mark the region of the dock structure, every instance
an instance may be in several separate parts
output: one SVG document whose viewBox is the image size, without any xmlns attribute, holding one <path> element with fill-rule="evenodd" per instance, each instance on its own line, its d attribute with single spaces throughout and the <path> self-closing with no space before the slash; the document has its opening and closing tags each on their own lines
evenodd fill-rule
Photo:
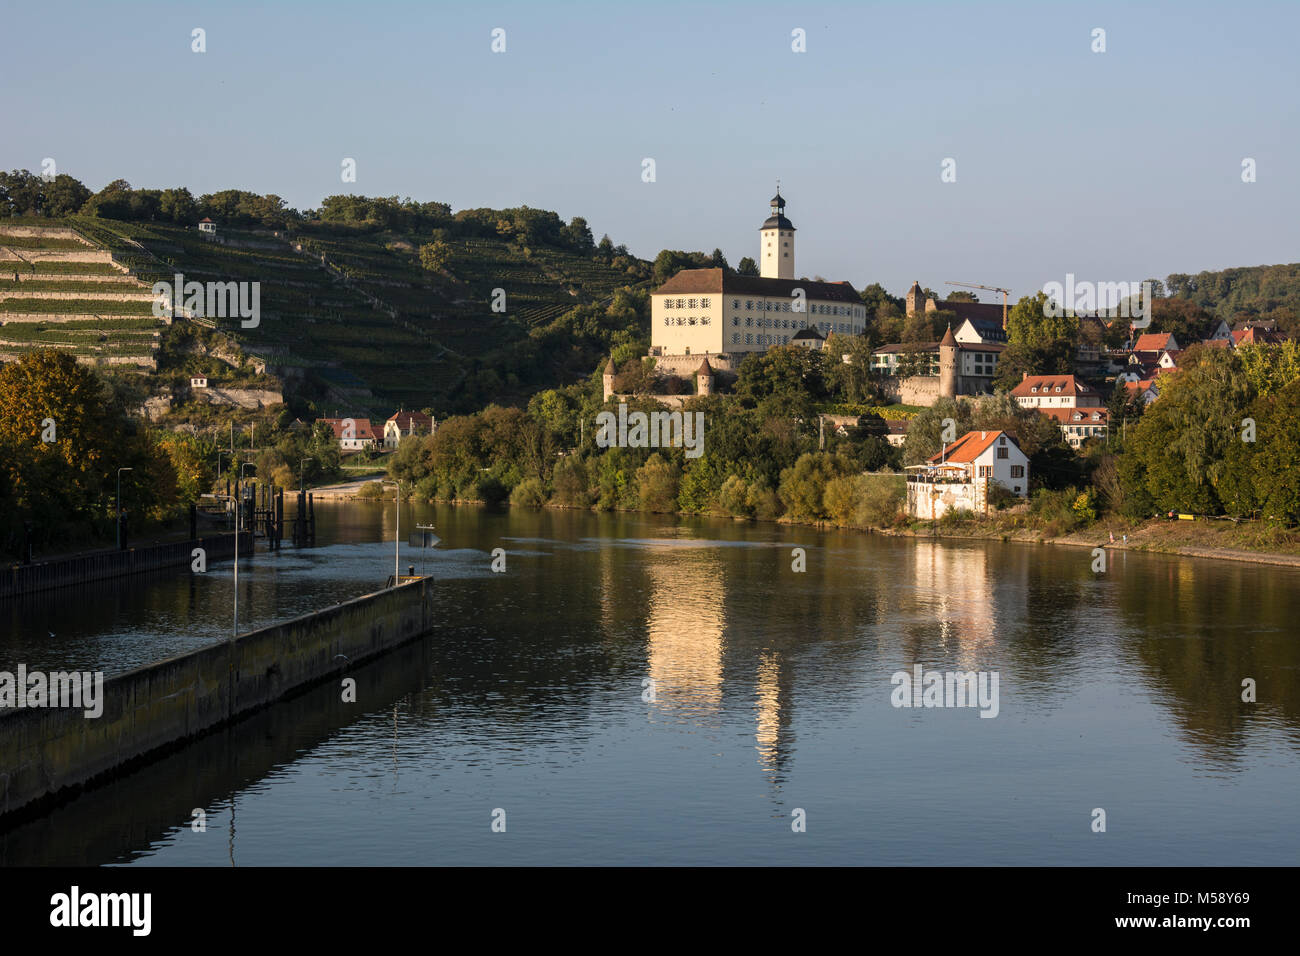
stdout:
<svg viewBox="0 0 1300 956">
<path fill-rule="evenodd" d="M 76 707 L 0 708 L 0 825 L 40 811 L 43 807 L 146 762 L 183 743 L 314 684 L 345 676 L 352 667 L 429 633 L 433 623 L 431 578 L 413 577 L 402 584 L 114 676 L 102 681 L 101 712 L 97 718 Z"/>
</svg>

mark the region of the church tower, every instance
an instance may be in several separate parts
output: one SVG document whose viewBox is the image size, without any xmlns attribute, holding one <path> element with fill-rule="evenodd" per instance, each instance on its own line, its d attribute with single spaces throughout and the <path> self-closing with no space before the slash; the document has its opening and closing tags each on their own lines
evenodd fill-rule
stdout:
<svg viewBox="0 0 1300 956">
<path fill-rule="evenodd" d="M 784 216 L 785 200 L 780 196 L 779 187 L 777 193 L 770 202 L 771 215 L 760 228 L 760 276 L 766 278 L 794 279 L 794 225 Z"/>
</svg>

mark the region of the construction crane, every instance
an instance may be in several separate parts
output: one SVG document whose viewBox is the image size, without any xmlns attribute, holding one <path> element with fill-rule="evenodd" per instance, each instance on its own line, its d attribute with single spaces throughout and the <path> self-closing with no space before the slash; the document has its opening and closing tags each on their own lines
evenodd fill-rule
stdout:
<svg viewBox="0 0 1300 956">
<path fill-rule="evenodd" d="M 1007 297 L 1011 291 L 1003 288 L 991 287 L 983 285 L 959 282 L 949 282 L 944 283 L 951 285 L 982 289 L 990 291 L 1001 292 L 1003 296 L 1003 328 L 1005 329 L 1007 317 Z"/>
</svg>

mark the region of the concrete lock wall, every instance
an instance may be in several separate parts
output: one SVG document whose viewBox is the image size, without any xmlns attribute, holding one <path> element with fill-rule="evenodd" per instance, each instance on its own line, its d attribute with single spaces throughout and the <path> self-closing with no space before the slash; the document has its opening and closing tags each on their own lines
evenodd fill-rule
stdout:
<svg viewBox="0 0 1300 956">
<path fill-rule="evenodd" d="M 334 675 L 345 676 L 348 668 L 429 632 L 432 579 L 424 578 L 342 603 L 330 608 L 108 678 L 103 684 L 103 712 L 99 718 L 87 718 L 81 708 L 6 709 L 0 712 L 0 818 L 104 778 L 169 747 L 271 703 L 291 692 Z"/>
<path fill-rule="evenodd" d="M 191 566 L 193 548 L 204 548 L 208 562 L 234 558 L 234 537 L 227 533 L 192 540 L 117 551 L 108 551 L 0 569 L 0 599 L 65 586 L 73 586 L 91 581 L 168 568 Z M 242 531 L 239 546 L 241 557 L 253 554 L 252 532 Z"/>
</svg>

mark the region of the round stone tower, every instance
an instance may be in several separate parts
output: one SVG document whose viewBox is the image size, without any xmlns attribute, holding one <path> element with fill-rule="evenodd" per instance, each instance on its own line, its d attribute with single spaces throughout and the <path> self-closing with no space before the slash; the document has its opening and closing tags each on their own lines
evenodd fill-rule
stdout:
<svg viewBox="0 0 1300 956">
<path fill-rule="evenodd" d="M 956 398 L 960 379 L 958 364 L 958 345 L 950 325 L 940 343 L 939 354 L 939 393 L 941 397 Z"/>
</svg>

